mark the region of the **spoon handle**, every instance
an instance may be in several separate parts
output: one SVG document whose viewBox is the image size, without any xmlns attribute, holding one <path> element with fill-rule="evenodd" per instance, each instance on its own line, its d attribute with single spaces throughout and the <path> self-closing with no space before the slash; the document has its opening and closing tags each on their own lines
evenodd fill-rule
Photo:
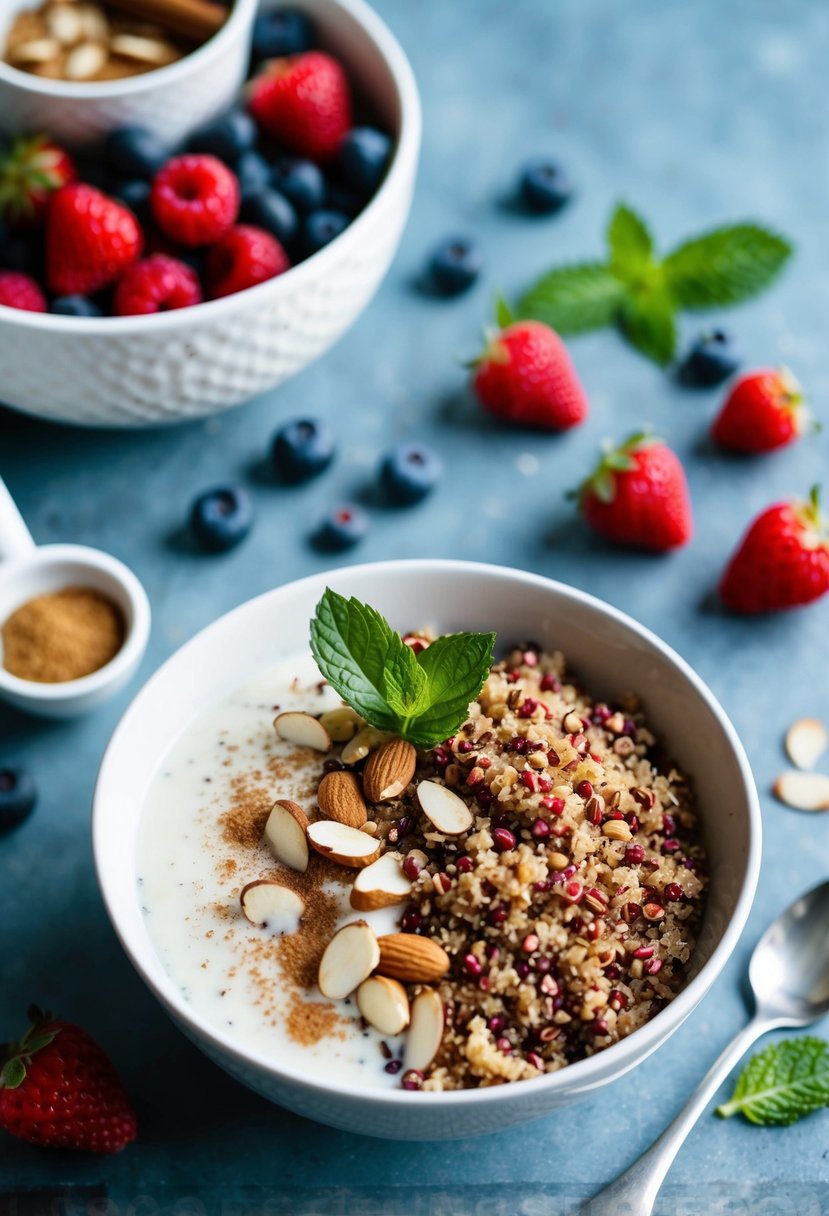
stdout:
<svg viewBox="0 0 829 1216">
<path fill-rule="evenodd" d="M 618 1216 L 621 1210 L 629 1216 L 651 1216 L 658 1192 L 679 1150 L 698 1119 L 723 1081 L 752 1044 L 776 1024 L 766 1019 L 755 1016 L 724 1050 L 682 1110 L 648 1150 L 622 1176 L 582 1206 L 583 1216 Z"/>
<path fill-rule="evenodd" d="M 34 542 L 2 478 L 0 478 L 0 562 L 27 555 L 34 551 Z"/>
</svg>

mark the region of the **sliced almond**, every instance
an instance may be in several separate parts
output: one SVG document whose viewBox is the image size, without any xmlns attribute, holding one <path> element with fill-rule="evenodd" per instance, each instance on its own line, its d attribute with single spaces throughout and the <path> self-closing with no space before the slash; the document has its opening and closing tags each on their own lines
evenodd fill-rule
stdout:
<svg viewBox="0 0 829 1216">
<path fill-rule="evenodd" d="M 803 718 L 792 724 L 785 737 L 785 748 L 789 758 L 796 768 L 803 770 L 811 770 L 829 745 L 829 733 L 822 722 L 813 718 Z"/>
<path fill-rule="evenodd" d="M 15 46 L 12 53 L 14 64 L 34 64 L 48 62 L 58 57 L 61 52 L 60 44 L 51 39 L 41 38 L 21 43 Z"/>
<path fill-rule="evenodd" d="M 97 74 L 106 64 L 108 57 L 107 51 L 101 43 L 84 42 L 72 49 L 66 57 L 63 66 L 63 79 L 77 81 L 88 80 Z"/>
<path fill-rule="evenodd" d="M 76 8 L 70 2 L 51 5 L 44 13 L 44 19 L 50 34 L 65 46 L 70 46 L 77 42 L 83 37 L 84 31 L 83 21 L 79 16 Z"/>
<path fill-rule="evenodd" d="M 443 1003 L 438 992 L 433 989 L 424 989 L 415 998 L 411 1007 L 410 1024 L 404 1052 L 404 1068 L 425 1072 L 433 1061 L 440 1047 L 444 1029 L 444 1012 Z"/>
<path fill-rule="evenodd" d="M 788 770 L 778 777 L 773 788 L 774 795 L 782 802 L 794 809 L 811 812 L 829 810 L 829 776 L 821 773 L 805 772 L 794 770 Z"/>
<path fill-rule="evenodd" d="M 344 764 L 351 765 L 358 763 L 383 743 L 393 737 L 389 732 L 384 732 L 370 726 L 365 726 L 358 731 L 356 735 L 344 746 L 340 759 Z"/>
<path fill-rule="evenodd" d="M 109 37 L 109 23 L 103 10 L 95 4 L 80 4 L 75 8 L 81 22 L 84 36 L 88 41 L 106 42 Z"/>
<path fill-rule="evenodd" d="M 331 746 L 331 737 L 320 721 L 309 714 L 299 711 L 288 711 L 278 715 L 274 721 L 274 728 L 278 736 L 286 741 L 322 752 L 328 751 Z"/>
<path fill-rule="evenodd" d="M 421 781 L 417 787 L 417 797 L 423 811 L 435 828 L 441 833 L 448 836 L 459 835 L 469 830 L 473 822 L 473 817 L 469 807 L 458 795 L 445 786 L 433 781 Z"/>
<path fill-rule="evenodd" d="M 360 828 L 367 820 L 366 804 L 363 798 L 360 782 L 354 773 L 341 770 L 336 770 L 326 774 L 321 780 L 317 793 L 317 799 L 321 810 L 328 818 L 355 828 Z"/>
<path fill-rule="evenodd" d="M 163 40 L 141 36 L 133 34 L 122 33 L 112 37 L 110 44 L 111 53 L 142 63 L 153 65 L 162 65 L 170 63 L 177 58 L 177 52 L 171 44 Z"/>
<path fill-rule="evenodd" d="M 356 1003 L 364 1020 L 381 1033 L 388 1036 L 397 1036 L 409 1025 L 410 1015 L 409 1001 L 406 991 L 398 981 L 382 976 L 373 976 L 363 981 L 357 990 Z"/>
<path fill-rule="evenodd" d="M 307 833 L 308 840 L 313 848 L 322 855 L 348 867 L 359 868 L 368 866 L 380 855 L 382 843 L 368 834 L 357 829 L 333 820 L 319 820 L 309 826 Z"/>
<path fill-rule="evenodd" d="M 379 960 L 379 946 L 375 933 L 365 921 L 360 920 L 351 923 L 338 930 L 326 947 L 319 965 L 318 982 L 321 992 L 330 999 L 343 999 L 351 994 L 375 969 Z"/>
<path fill-rule="evenodd" d="M 351 905 L 355 910 L 368 911 L 405 902 L 411 894 L 411 883 L 401 869 L 402 855 L 395 852 L 386 852 L 370 865 L 361 870 L 355 878 L 350 897 Z"/>
<path fill-rule="evenodd" d="M 402 739 L 396 738 L 383 744 L 369 755 L 363 774 L 363 783 L 366 796 L 372 803 L 378 803 L 398 796 L 410 784 L 415 772 L 417 756 L 414 746 Z"/>
<path fill-rule="evenodd" d="M 289 800 L 279 800 L 274 805 L 264 828 L 264 838 L 271 852 L 276 859 L 295 871 L 303 872 L 307 869 L 309 858 L 307 834 L 309 823 L 301 807 Z"/>
<path fill-rule="evenodd" d="M 378 967 L 380 974 L 406 982 L 417 983 L 429 983 L 441 979 L 449 970 L 450 960 L 445 950 L 437 943 L 426 937 L 407 933 L 383 935 L 379 940 L 380 956 Z"/>
<path fill-rule="evenodd" d="M 364 720 L 351 706 L 343 706 L 322 714 L 319 720 L 328 732 L 333 742 L 340 743 L 345 743 L 351 740 L 357 732 L 365 726 Z"/>
<path fill-rule="evenodd" d="M 275 935 L 295 933 L 299 927 L 300 920 L 304 910 L 304 902 L 298 894 L 276 881 L 266 879 L 253 881 L 245 886 L 240 893 L 240 899 L 242 910 L 246 918 L 253 924 L 267 928 Z"/>
</svg>

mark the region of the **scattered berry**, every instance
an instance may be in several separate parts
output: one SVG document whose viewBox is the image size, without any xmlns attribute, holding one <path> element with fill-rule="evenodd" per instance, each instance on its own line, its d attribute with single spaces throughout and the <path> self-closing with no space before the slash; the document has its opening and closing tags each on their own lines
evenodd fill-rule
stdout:
<svg viewBox="0 0 829 1216">
<path fill-rule="evenodd" d="M 562 166 L 553 161 L 543 160 L 535 160 L 526 165 L 522 171 L 520 179 L 520 194 L 525 205 L 531 210 L 539 214 L 551 214 L 560 210 L 570 199 L 573 193 L 572 183 Z"/>
<path fill-rule="evenodd" d="M 310 479 L 322 473 L 332 462 L 336 449 L 336 439 L 330 428 L 318 419 L 299 419 L 287 423 L 278 430 L 274 438 L 272 449 L 272 457 L 275 468 L 284 481 L 296 484 Z"/>
<path fill-rule="evenodd" d="M 211 123 L 197 130 L 188 141 L 188 151 L 210 154 L 229 164 L 235 164 L 241 155 L 255 146 L 257 135 L 257 128 L 251 116 L 245 110 L 233 109 Z"/>
<path fill-rule="evenodd" d="M 338 506 L 323 522 L 314 537 L 317 547 L 326 551 L 344 551 L 356 545 L 368 532 L 368 518 L 362 510 L 351 504 Z"/>
<path fill-rule="evenodd" d="M 248 198 L 259 194 L 270 187 L 271 181 L 271 168 L 262 156 L 254 151 L 246 151 L 241 155 L 236 163 L 235 168 L 241 197 L 243 201 Z"/>
<path fill-rule="evenodd" d="M 33 780 L 23 768 L 15 766 L 0 767 L 0 832 L 6 832 L 18 826 L 27 819 L 34 809 L 37 801 L 37 792 Z"/>
<path fill-rule="evenodd" d="M 346 183 L 361 195 L 366 196 L 371 194 L 376 190 L 383 178 L 390 160 L 392 151 L 392 141 L 386 133 L 372 127 L 363 126 L 354 128 L 345 135 L 339 147 L 339 165 Z"/>
<path fill-rule="evenodd" d="M 675 454 L 662 441 L 640 434 L 633 436 L 618 448 L 605 454 L 594 472 L 581 488 L 580 501 L 582 515 L 596 532 L 613 541 L 655 551 L 666 551 L 686 544 L 693 535 L 692 509 L 683 466 Z"/>
<path fill-rule="evenodd" d="M 0 1077 L 0 1126 L 13 1135 L 32 1144 L 104 1154 L 116 1153 L 136 1138 L 137 1130 L 136 1118 L 113 1066 L 103 1051 L 85 1031 L 69 1023 L 55 1020 L 33 1008 L 29 1012 L 31 1025 L 21 1040 L 7 1047 Z"/>
<path fill-rule="evenodd" d="M 209 249 L 206 260 L 205 272 L 210 298 L 218 298 L 240 291 L 277 276 L 291 267 L 288 257 L 281 245 L 270 233 L 250 225 L 239 225 L 234 227 Z"/>
<path fill-rule="evenodd" d="M 343 232 L 349 223 L 349 217 L 341 212 L 325 209 L 321 209 L 308 215 L 303 226 L 303 242 L 305 250 L 309 255 L 318 251 L 328 244 Z"/>
<path fill-rule="evenodd" d="M 119 174 L 127 177 L 151 180 L 158 172 L 169 158 L 170 152 L 166 144 L 153 132 L 141 127 L 130 126 L 115 130 L 106 139 L 104 150 L 108 165 Z"/>
<path fill-rule="evenodd" d="M 712 428 L 712 437 L 720 446 L 736 451 L 755 454 L 770 451 L 793 442 L 802 432 L 806 415 L 801 388 L 787 368 L 775 370 L 765 369 L 749 373 L 740 378 L 731 390 Z"/>
<path fill-rule="evenodd" d="M 388 453 L 381 464 L 380 475 L 381 484 L 388 498 L 397 505 L 412 505 L 424 499 L 437 485 L 443 473 L 443 465 L 439 456 L 423 444 L 405 443 L 397 446 Z"/>
<path fill-rule="evenodd" d="M 259 193 L 247 198 L 243 197 L 241 212 L 241 218 L 244 222 L 258 227 L 270 233 L 283 245 L 290 245 L 296 237 L 299 225 L 298 216 L 292 204 L 278 191 L 271 189 L 266 189 Z"/>
<path fill-rule="evenodd" d="M 349 83 L 342 67 L 334 58 L 320 51 L 310 51 L 298 55 L 272 60 L 251 84 L 248 106 L 263 133 L 278 141 L 292 151 L 316 160 L 327 160 L 334 156 L 351 124 L 352 109 Z"/>
<path fill-rule="evenodd" d="M 45 136 L 17 140 L 0 155 L 0 218 L 12 228 L 31 228 L 39 225 L 44 221 L 50 199 L 57 189 L 76 178 L 76 169 L 68 154 Z"/>
<path fill-rule="evenodd" d="M 82 295 L 68 295 L 53 299 L 49 311 L 54 314 L 59 315 L 82 317 L 98 317 L 102 315 L 102 310 L 95 302 Z"/>
<path fill-rule="evenodd" d="M 58 296 L 93 293 L 110 285 L 140 256 L 143 240 L 141 230 L 132 212 L 93 187 L 80 183 L 69 183 L 55 194 L 47 216 L 46 235 L 46 276 L 50 291 Z"/>
<path fill-rule="evenodd" d="M 283 157 L 276 162 L 272 169 L 271 184 L 301 212 L 313 211 L 322 207 L 326 200 L 326 183 L 324 175 L 318 166 L 311 161 L 298 158 Z"/>
<path fill-rule="evenodd" d="M 47 312 L 47 305 L 45 297 L 37 282 L 28 275 L 15 271 L 0 271 L 0 305 L 24 311 L 37 312 Z"/>
<path fill-rule="evenodd" d="M 736 613 L 755 614 L 792 608 L 815 601 L 829 591 L 829 522 L 821 515 L 818 488 L 814 487 L 808 502 L 794 501 L 773 505 L 759 515 L 750 526 L 729 563 L 719 585 L 719 593 L 725 605 Z"/>
<path fill-rule="evenodd" d="M 240 208 L 240 193 L 237 178 L 220 160 L 207 154 L 186 154 L 170 160 L 154 178 L 150 199 L 153 215 L 162 233 L 177 243 L 190 247 L 212 244 L 225 234 L 235 222 Z"/>
<path fill-rule="evenodd" d="M 148 181 L 141 179 L 129 179 L 119 183 L 115 188 L 113 193 L 118 199 L 132 210 L 143 227 L 147 226 L 151 219 L 150 197 L 151 187 Z"/>
<path fill-rule="evenodd" d="M 584 422 L 588 412 L 588 402 L 565 345 L 557 333 L 541 321 L 515 321 L 490 340 L 476 367 L 473 378 L 473 389 L 484 408 L 507 422 L 553 430 L 563 430 Z"/>
<path fill-rule="evenodd" d="M 117 285 L 114 296 L 114 314 L 120 316 L 156 313 L 191 306 L 201 302 L 202 297 L 198 276 L 187 264 L 163 254 L 155 254 L 134 264 L 127 270 Z"/>
<path fill-rule="evenodd" d="M 712 332 L 702 334 L 693 344 L 680 365 L 679 374 L 681 381 L 689 386 L 702 387 L 712 387 L 721 383 L 738 370 L 740 358 L 730 335 L 720 329 Z"/>
<path fill-rule="evenodd" d="M 204 549 L 213 553 L 225 552 L 239 544 L 250 532 L 255 516 L 253 504 L 247 492 L 241 487 L 229 485 L 217 487 L 199 496 L 193 504 L 190 517 L 191 527 L 197 539 Z"/>
<path fill-rule="evenodd" d="M 428 262 L 428 272 L 431 283 L 441 295 L 452 296 L 462 293 L 472 286 L 477 279 L 483 267 L 483 257 L 479 244 L 472 237 L 455 237 L 443 241 L 433 249 Z"/>
<path fill-rule="evenodd" d="M 254 23 L 253 34 L 253 54 L 256 60 L 282 58 L 302 53 L 310 49 L 313 41 L 313 31 L 311 23 L 305 13 L 295 9 L 279 9 L 259 14 Z"/>
</svg>

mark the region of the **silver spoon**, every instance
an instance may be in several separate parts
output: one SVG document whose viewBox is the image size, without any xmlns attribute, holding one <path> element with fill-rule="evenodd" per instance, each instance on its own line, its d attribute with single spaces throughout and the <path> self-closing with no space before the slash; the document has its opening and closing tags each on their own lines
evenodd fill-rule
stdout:
<svg viewBox="0 0 829 1216">
<path fill-rule="evenodd" d="M 721 1084 L 748 1049 L 761 1036 L 773 1029 L 807 1027 L 829 1012 L 829 880 L 800 897 L 770 925 L 755 948 L 749 965 L 749 979 L 755 1002 L 755 1016 L 722 1053 L 682 1111 L 656 1141 L 625 1173 L 581 1208 L 585 1216 L 651 1216 L 659 1190 L 681 1146 Z"/>
</svg>

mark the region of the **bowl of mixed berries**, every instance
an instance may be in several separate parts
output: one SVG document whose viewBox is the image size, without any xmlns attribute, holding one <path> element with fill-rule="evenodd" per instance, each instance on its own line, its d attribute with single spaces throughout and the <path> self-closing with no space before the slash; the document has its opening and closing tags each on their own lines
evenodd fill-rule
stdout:
<svg viewBox="0 0 829 1216">
<path fill-rule="evenodd" d="M 196 418 L 239 404 L 297 372 L 328 348 L 356 318 L 374 294 L 396 250 L 411 201 L 420 142 L 420 104 L 408 60 L 383 23 L 362 0 L 302 0 L 301 7 L 261 9 L 254 28 L 251 74 L 236 105 L 172 146 L 148 127 L 116 127 L 91 146 L 70 147 L 45 132 L 23 132 L 0 149 L 0 345 L 4 403 L 40 416 L 76 424 L 138 426 Z"/>
</svg>

